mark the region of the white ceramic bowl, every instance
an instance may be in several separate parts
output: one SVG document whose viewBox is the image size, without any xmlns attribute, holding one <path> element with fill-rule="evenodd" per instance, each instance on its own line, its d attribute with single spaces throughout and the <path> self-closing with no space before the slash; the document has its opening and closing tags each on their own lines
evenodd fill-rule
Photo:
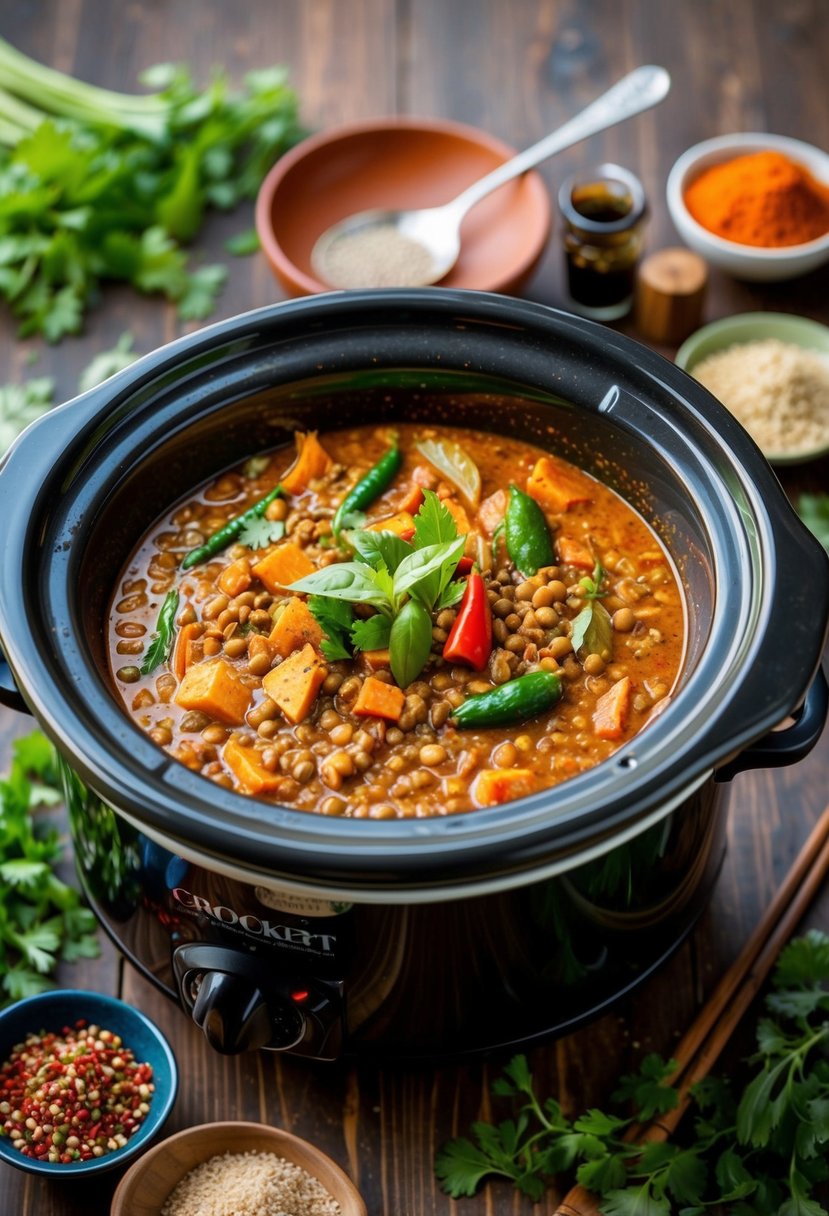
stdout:
<svg viewBox="0 0 829 1216">
<path fill-rule="evenodd" d="M 829 234 L 802 244 L 769 249 L 737 243 L 720 237 L 707 230 L 692 217 L 684 202 L 684 192 L 692 180 L 708 167 L 743 155 L 765 150 L 779 151 L 806 167 L 817 179 L 829 186 L 829 154 L 814 146 L 792 138 L 767 133 L 739 133 L 716 137 L 692 146 L 674 164 L 667 181 L 667 203 L 674 224 L 683 241 L 711 264 L 741 279 L 757 281 L 777 281 L 795 278 L 819 267 L 829 260 Z"/>
</svg>

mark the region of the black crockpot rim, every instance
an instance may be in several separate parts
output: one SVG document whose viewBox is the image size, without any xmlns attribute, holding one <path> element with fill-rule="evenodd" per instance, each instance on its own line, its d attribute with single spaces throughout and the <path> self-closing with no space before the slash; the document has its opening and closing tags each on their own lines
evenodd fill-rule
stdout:
<svg viewBox="0 0 829 1216">
<path fill-rule="evenodd" d="M 801 701 L 820 658 L 819 627 L 789 659 L 789 684 L 785 693 L 773 688 L 763 704 L 734 715 L 734 696 L 723 686 L 705 708 L 711 712 L 700 739 L 688 743 L 673 705 L 647 730 L 665 754 L 673 738 L 681 749 L 681 764 L 671 764 L 669 754 L 647 774 L 643 764 L 625 774 L 626 791 L 610 813 L 601 801 L 628 749 L 581 777 L 509 805 L 460 816 L 411 821 L 342 821 L 277 807 L 265 810 L 268 833 L 262 833 L 263 804 L 220 789 L 159 752 L 131 722 L 121 721 L 118 729 L 80 724 L 70 691 L 46 673 L 24 621 L 32 606 L 22 594 L 27 563 L 38 551 L 37 525 L 45 493 L 55 494 L 55 469 L 50 483 L 15 487 L 14 506 L 24 516 L 23 543 L 6 543 L 0 583 L 0 639 L 25 698 L 77 772 L 100 796 L 166 840 L 274 878 L 304 879 L 321 886 L 394 890 L 429 885 L 439 888 L 526 873 L 529 882 L 534 871 L 648 817 L 657 805 L 675 802 L 717 766 L 772 728 Z M 8 454 L 1 482 L 36 459 L 41 440 L 58 430 L 66 446 L 55 468 L 65 471 L 104 417 L 111 418 L 181 364 L 229 343 L 245 345 L 272 327 L 364 323 L 367 315 L 389 325 L 420 316 L 540 334 L 551 331 L 591 353 L 627 362 L 656 395 L 666 394 L 711 443 L 726 449 L 717 432 L 728 436 L 727 474 L 746 497 L 741 510 L 732 510 L 745 574 L 749 552 L 766 569 L 761 601 L 746 605 L 744 589 L 724 587 L 722 595 L 741 604 L 740 627 L 749 633 L 733 641 L 747 665 L 758 656 L 762 638 L 755 635 L 758 616 L 769 609 L 770 586 L 776 578 L 781 512 L 785 534 L 807 558 L 823 551 L 798 521 L 759 450 L 725 410 L 691 378 L 650 349 L 601 326 L 543 306 L 489 294 L 438 289 L 337 293 L 265 307 L 218 323 L 153 352 L 105 384 L 36 422 Z M 824 562 L 810 590 L 818 613 L 827 618 L 829 579 Z"/>
</svg>

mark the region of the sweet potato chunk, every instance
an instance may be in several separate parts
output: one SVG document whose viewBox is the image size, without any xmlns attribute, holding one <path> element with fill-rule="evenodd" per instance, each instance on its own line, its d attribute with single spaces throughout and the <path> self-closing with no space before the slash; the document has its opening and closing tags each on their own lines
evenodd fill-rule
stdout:
<svg viewBox="0 0 829 1216">
<path fill-rule="evenodd" d="M 254 747 L 244 747 L 231 737 L 225 745 L 222 754 L 223 760 L 244 792 L 254 795 L 273 792 L 278 789 L 282 778 L 281 774 L 268 771 L 261 762 L 261 753 Z"/>
<path fill-rule="evenodd" d="M 363 683 L 352 712 L 359 716 L 380 717 L 397 723 L 401 715 L 405 701 L 405 695 L 398 686 L 385 683 L 370 675 Z"/>
<path fill-rule="evenodd" d="M 402 511 L 366 525 L 366 530 L 391 532 L 403 539 L 410 539 L 414 534 L 414 519 L 410 513 Z"/>
<path fill-rule="evenodd" d="M 252 567 L 252 574 L 260 580 L 272 594 L 277 594 L 282 590 L 288 588 L 294 582 L 312 573 L 315 569 L 314 565 L 302 549 L 292 541 L 280 545 Z"/>
<path fill-rule="evenodd" d="M 632 683 L 629 676 L 625 676 L 613 685 L 597 701 L 593 716 L 594 733 L 600 738 L 617 741 L 622 735 L 626 726 L 632 698 Z"/>
<path fill-rule="evenodd" d="M 580 483 L 565 470 L 547 457 L 540 457 L 527 480 L 527 493 L 537 501 L 543 508 L 557 514 L 565 512 L 576 504 L 589 502 L 590 498 Z"/>
<path fill-rule="evenodd" d="M 459 535 L 467 535 L 470 531 L 471 527 L 468 514 L 464 508 L 457 500 L 450 496 L 443 499 L 442 502 L 454 520 Z"/>
<path fill-rule="evenodd" d="M 403 496 L 397 505 L 397 511 L 400 513 L 407 513 L 413 516 L 418 512 L 425 499 L 422 486 L 416 483 L 412 483 L 408 489 L 404 492 Z"/>
<path fill-rule="evenodd" d="M 390 668 L 390 652 L 388 648 L 359 652 L 359 660 L 362 665 L 370 671 L 376 671 Z"/>
<path fill-rule="evenodd" d="M 491 806 L 529 795 L 539 787 L 536 776 L 530 769 L 514 768 L 486 769 L 480 772 L 474 783 L 472 791 L 475 801 L 482 806 Z"/>
<path fill-rule="evenodd" d="M 294 596 L 287 603 L 278 618 L 269 636 L 275 653 L 286 659 L 292 652 L 309 644 L 318 649 L 324 633 L 304 600 Z"/>
<path fill-rule="evenodd" d="M 559 562 L 565 566 L 570 566 L 590 571 L 594 569 L 596 560 L 591 551 L 582 542 L 566 536 L 559 536 L 556 541 L 556 549 Z"/>
<path fill-rule="evenodd" d="M 187 710 L 198 710 L 221 722 L 230 725 L 242 725 L 252 698 L 251 690 L 242 684 L 238 672 L 222 660 L 218 659 L 196 664 L 187 670 L 175 696 L 175 701 Z"/>
<path fill-rule="evenodd" d="M 327 666 L 309 642 L 301 650 L 293 653 L 278 666 L 266 674 L 263 680 L 263 687 L 266 693 L 290 722 L 296 726 L 308 716 L 328 671 Z"/>
<path fill-rule="evenodd" d="M 287 472 L 280 478 L 283 489 L 287 494 L 296 495 L 303 493 L 308 487 L 311 481 L 324 475 L 332 464 L 331 458 L 322 446 L 315 431 L 305 432 L 295 432 L 297 451 L 296 459 Z"/>
<path fill-rule="evenodd" d="M 243 593 L 250 587 L 252 580 L 250 569 L 250 562 L 248 558 L 240 558 L 224 568 L 216 580 L 217 585 L 223 593 L 232 598 Z"/>
</svg>

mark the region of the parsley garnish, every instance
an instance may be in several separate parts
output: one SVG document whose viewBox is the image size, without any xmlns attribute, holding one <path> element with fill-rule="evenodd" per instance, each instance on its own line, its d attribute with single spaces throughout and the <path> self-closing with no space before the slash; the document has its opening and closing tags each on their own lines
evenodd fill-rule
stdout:
<svg viewBox="0 0 829 1216">
<path fill-rule="evenodd" d="M 802 493 L 799 497 L 797 505 L 798 513 L 804 523 L 813 533 L 825 548 L 829 551 L 829 493 Z"/>
<path fill-rule="evenodd" d="M 14 742 L 11 770 L 0 782 L 0 996 L 0 1006 L 51 988 L 50 976 L 58 960 L 98 956 L 94 914 L 82 905 L 78 891 L 59 880 L 55 871 L 63 852 L 58 831 L 39 822 L 35 809 L 39 806 L 50 806 L 60 801 L 58 773 L 53 748 L 43 735 L 36 732 Z"/>
<path fill-rule="evenodd" d="M 274 521 L 257 517 L 249 521 L 239 533 L 238 542 L 254 550 L 265 547 L 282 539 L 285 534 L 285 521 Z"/>
<path fill-rule="evenodd" d="M 707 1078 L 692 1089 L 697 1115 L 684 1143 L 654 1142 L 643 1145 L 623 1139 L 631 1124 L 645 1124 L 677 1106 L 679 1092 L 666 1083 L 677 1066 L 652 1054 L 644 1059 L 637 1074 L 622 1077 L 612 1097 L 614 1108 L 608 1113 L 593 1109 L 575 1118 L 566 1117 L 555 1098 L 539 1099 L 525 1056 L 516 1056 L 493 1086 L 493 1094 L 513 1100 L 513 1117 L 497 1124 L 481 1122 L 472 1125 L 471 1136 L 450 1141 L 436 1154 L 435 1171 L 445 1192 L 456 1198 L 473 1194 L 487 1177 L 503 1177 L 537 1203 L 554 1177 L 561 1191 L 576 1182 L 601 1196 L 604 1216 L 700 1216 L 720 1204 L 733 1216 L 827 1216 L 825 1208 L 812 1196 L 815 1187 L 829 1179 L 826 1157 L 829 1146 L 829 990 L 829 936 L 814 930 L 790 943 L 780 956 L 765 1003 L 768 1014 L 757 1023 L 757 1052 L 746 1061 L 748 1080 Z"/>
<path fill-rule="evenodd" d="M 96 297 L 102 280 L 123 280 L 143 293 L 160 293 L 176 303 L 183 320 L 207 317 L 227 274 L 223 266 L 207 265 L 192 269 L 184 246 L 197 235 L 208 207 L 229 209 L 254 196 L 263 177 L 278 156 L 300 138 L 296 97 L 279 67 L 248 73 L 242 91 L 232 93 L 224 76 L 217 73 L 204 92 L 195 87 L 185 67 L 164 64 L 145 73 L 142 81 L 157 92 L 140 96 L 104 90 L 44 67 L 0 39 L 0 90 L 11 95 L 0 125 L 0 293 L 20 322 L 19 336 L 42 334 L 51 342 L 81 330 L 85 310 Z M 232 252 L 251 252 L 253 239 L 248 231 L 233 241 Z"/>
</svg>

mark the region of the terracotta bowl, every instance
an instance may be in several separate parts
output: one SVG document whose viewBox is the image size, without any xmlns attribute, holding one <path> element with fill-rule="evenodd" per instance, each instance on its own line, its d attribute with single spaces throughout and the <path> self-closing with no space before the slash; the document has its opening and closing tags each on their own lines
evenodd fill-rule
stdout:
<svg viewBox="0 0 829 1216">
<path fill-rule="evenodd" d="M 357 1189 L 342 1169 L 324 1153 L 306 1141 L 285 1131 L 263 1124 L 239 1121 L 224 1121 L 195 1126 L 173 1135 L 148 1152 L 133 1165 L 122 1178 L 112 1200 L 110 1216 L 158 1216 L 178 1183 L 195 1167 L 215 1156 L 252 1151 L 275 1154 L 298 1165 L 318 1180 L 340 1205 L 342 1216 L 366 1216 L 366 1207 Z"/>
<path fill-rule="evenodd" d="M 306 139 L 278 161 L 263 182 L 257 199 L 256 223 L 261 245 L 279 282 L 290 295 L 305 295 L 330 290 L 312 271 L 310 257 L 314 242 L 330 225 L 355 212 L 371 208 L 427 207 L 442 204 L 515 154 L 515 149 L 475 128 L 444 120 L 388 118 L 338 128 Z M 439 285 L 516 293 L 531 275 L 548 241 L 551 219 L 550 200 L 544 181 L 535 171 L 498 189 L 472 209 L 462 224 L 460 258 Z"/>
</svg>

